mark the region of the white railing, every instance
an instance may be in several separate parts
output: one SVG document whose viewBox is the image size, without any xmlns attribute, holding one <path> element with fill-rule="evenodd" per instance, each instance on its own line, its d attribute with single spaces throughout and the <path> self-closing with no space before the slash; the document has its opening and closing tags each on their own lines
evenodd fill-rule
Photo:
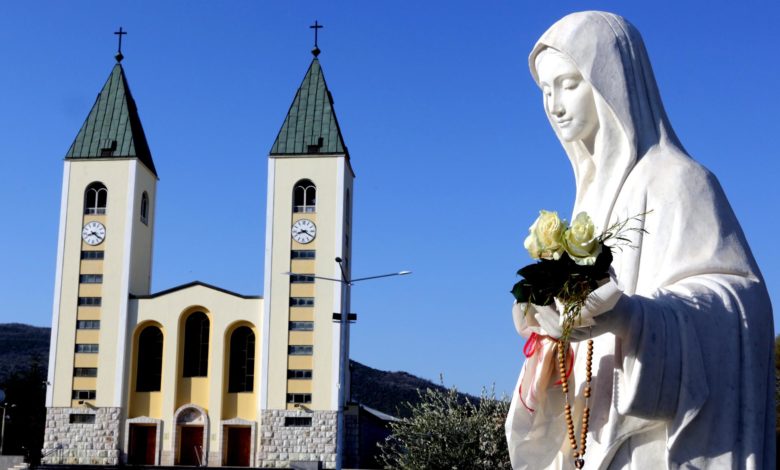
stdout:
<svg viewBox="0 0 780 470">
<path fill-rule="evenodd" d="M 200 467 L 204 466 L 203 455 L 203 450 L 202 446 L 195 446 L 194 449 L 197 460 Z"/>
</svg>

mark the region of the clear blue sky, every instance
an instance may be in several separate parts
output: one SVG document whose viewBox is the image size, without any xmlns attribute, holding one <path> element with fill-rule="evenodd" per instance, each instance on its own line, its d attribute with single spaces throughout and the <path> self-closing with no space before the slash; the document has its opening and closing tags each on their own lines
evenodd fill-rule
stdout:
<svg viewBox="0 0 780 470">
<path fill-rule="evenodd" d="M 0 321 L 50 326 L 63 158 L 113 66 L 116 41 L 112 31 L 125 27 L 124 65 L 159 172 L 153 284 L 155 292 L 197 279 L 246 294 L 262 294 L 267 155 L 311 58 L 311 23 L 316 19 L 326 27 L 320 32 L 321 60 L 356 174 L 353 241 L 355 277 L 411 268 L 413 276 L 357 285 L 353 292 L 353 307 L 360 317 L 353 330 L 353 358 L 375 368 L 409 371 L 472 392 L 494 383 L 499 392 L 512 390 L 521 365 L 521 343 L 511 324 L 509 291 L 518 268 L 530 261 L 521 246 L 528 227 L 541 207 L 569 214 L 574 190 L 570 166 L 543 113 L 540 94 L 528 74 L 526 58 L 535 41 L 550 24 L 570 11 L 599 8 L 624 15 L 643 33 L 672 124 L 688 151 L 718 176 L 742 224 L 776 303 L 780 297 L 779 203 L 780 67 L 780 2 L 660 1 L 424 1 L 271 2 L 267 1 L 14 1 L 0 2 L 0 209 L 5 218 L 0 233 Z M 225 244 L 224 224 L 235 227 Z"/>
</svg>

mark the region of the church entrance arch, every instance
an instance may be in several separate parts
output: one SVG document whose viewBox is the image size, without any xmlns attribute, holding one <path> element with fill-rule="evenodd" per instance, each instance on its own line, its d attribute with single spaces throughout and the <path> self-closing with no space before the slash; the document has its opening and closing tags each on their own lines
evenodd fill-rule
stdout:
<svg viewBox="0 0 780 470">
<path fill-rule="evenodd" d="M 179 408 L 174 415 L 174 419 L 176 424 L 176 430 L 174 446 L 176 452 L 175 465 L 207 466 L 209 422 L 207 412 L 201 407 L 190 403 Z"/>
</svg>

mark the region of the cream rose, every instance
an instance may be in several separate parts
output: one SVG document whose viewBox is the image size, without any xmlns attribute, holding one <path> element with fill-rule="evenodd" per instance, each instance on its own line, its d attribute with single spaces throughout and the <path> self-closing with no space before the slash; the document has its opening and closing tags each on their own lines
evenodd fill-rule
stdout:
<svg viewBox="0 0 780 470">
<path fill-rule="evenodd" d="M 530 235 L 524 240 L 524 246 L 528 251 L 531 257 L 535 259 L 559 259 L 564 250 L 563 241 L 564 232 L 566 228 L 565 223 L 558 217 L 557 212 L 552 212 L 541 210 L 539 216 L 529 229 Z"/>
<path fill-rule="evenodd" d="M 602 248 L 595 235 L 595 227 L 590 217 L 584 211 L 577 215 L 569 228 L 565 232 L 563 238 L 563 243 L 566 251 L 574 262 L 579 265 L 593 265 Z"/>
</svg>

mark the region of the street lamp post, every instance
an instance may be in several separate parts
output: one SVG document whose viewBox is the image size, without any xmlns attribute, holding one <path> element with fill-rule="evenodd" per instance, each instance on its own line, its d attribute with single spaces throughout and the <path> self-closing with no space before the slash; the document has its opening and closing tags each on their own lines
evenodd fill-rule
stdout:
<svg viewBox="0 0 780 470">
<path fill-rule="evenodd" d="M 337 470 L 341 470 L 343 463 L 344 441 L 345 427 L 346 423 L 345 416 L 347 384 L 346 369 L 348 368 L 349 344 L 349 332 L 350 294 L 351 282 L 348 280 L 344 266 L 343 261 L 339 256 L 334 259 L 338 263 L 341 273 L 341 281 L 340 285 L 341 289 L 340 303 L 339 330 L 339 373 L 338 396 L 337 421 L 336 466 Z"/>
<path fill-rule="evenodd" d="M 348 301 L 352 285 L 357 282 L 382 278 L 412 274 L 408 270 L 397 272 L 351 279 L 347 274 L 344 264 L 344 260 L 340 257 L 336 257 L 335 261 L 339 266 L 341 277 L 335 278 L 313 275 L 312 278 L 341 283 L 340 314 L 334 318 L 340 322 L 340 342 L 339 347 L 340 355 L 339 360 L 340 366 L 338 390 L 337 431 L 336 460 L 336 468 L 340 470 L 342 466 L 342 459 L 345 421 L 344 414 L 346 403 L 346 373 L 348 366 L 349 335 L 348 331 L 350 320 L 350 305 Z M 286 272 L 285 275 L 293 275 L 299 273 Z"/>
<path fill-rule="evenodd" d="M 2 410 L 2 417 L 0 420 L 0 455 L 4 455 L 4 444 L 5 430 L 6 412 L 8 408 L 13 408 L 17 405 L 13 404 L 10 404 L 6 402 L 0 407 Z"/>
</svg>

